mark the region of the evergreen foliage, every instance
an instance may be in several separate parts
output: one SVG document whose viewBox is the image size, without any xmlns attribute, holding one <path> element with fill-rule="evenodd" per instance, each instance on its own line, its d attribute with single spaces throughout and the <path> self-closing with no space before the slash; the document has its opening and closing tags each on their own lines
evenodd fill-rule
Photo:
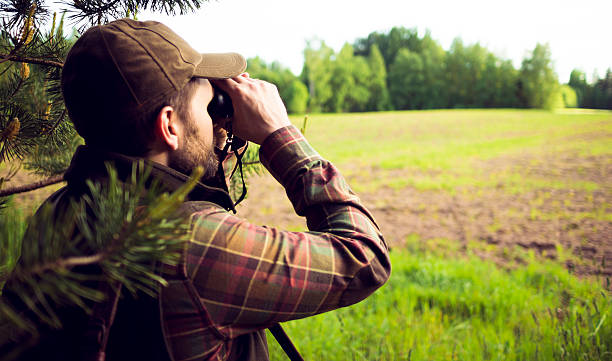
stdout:
<svg viewBox="0 0 612 361">
<path fill-rule="evenodd" d="M 612 109 L 612 69 L 608 69 L 604 78 L 599 78 L 595 73 L 592 85 L 587 83 L 585 73 L 580 70 L 576 69 L 572 71 L 568 85 L 576 91 L 578 106 L 583 108 Z"/>
<path fill-rule="evenodd" d="M 76 135 L 68 120 L 59 89 L 59 80 L 62 61 L 66 54 L 72 41 L 63 36 L 63 16 L 58 21 L 55 15 L 48 33 L 40 30 L 40 22 L 45 18 L 46 12 L 38 3 L 32 1 L 22 19 L 16 9 L 13 17 L 6 16 L 10 8 L 4 2 L 0 8 L 3 12 L 3 26 L 0 32 L 0 70 L 3 75 L 0 84 L 0 163 L 16 159 L 20 160 L 44 147 L 53 153 L 69 151 L 69 145 Z"/>
<path fill-rule="evenodd" d="M 9 197 L 3 199 L 3 203 L 0 206 L 0 236 L 0 248 L 3 252 L 0 252 L 0 280 L 11 271 L 15 265 L 15 263 L 19 256 L 21 247 L 21 241 L 25 228 L 24 218 L 21 212 L 16 210 L 12 212 L 6 212 L 7 207 L 11 207 L 12 199 Z M 2 290 L 3 281 L 0 281 L 0 295 Z"/>
<path fill-rule="evenodd" d="M 63 326 L 55 310 L 61 306 L 78 306 L 90 312 L 90 301 L 101 302 L 107 296 L 99 290 L 96 282 L 92 285 L 89 281 L 120 282 L 124 289 L 135 294 L 138 290 L 155 296 L 157 288 L 166 284 L 158 269 L 161 264 L 174 265 L 178 261 L 180 253 L 189 237 L 189 222 L 178 210 L 185 197 L 193 188 L 203 173 L 201 168 L 196 169 L 189 181 L 172 194 L 163 193 L 154 180 L 151 186 L 145 186 L 149 176 L 148 169 L 141 163 L 134 166 L 131 178 L 125 183 L 119 182 L 116 172 L 108 166 L 109 180 L 103 184 L 88 181 L 89 195 L 84 196 L 80 201 L 72 203 L 62 215 L 45 204 L 30 221 L 21 243 L 20 261 L 10 273 L 16 255 L 1 260 L 0 284 L 5 284 L 4 291 L 16 296 L 28 309 L 28 313 L 23 313 L 5 299 L 0 297 L 0 346 L 21 337 L 23 332 L 36 337 L 40 323 L 56 329 Z M 21 230 L 17 227 L 9 227 L 0 240 L 0 249 L 14 250 L 19 243 Z M 97 266 L 101 271 L 90 274 L 82 272 L 85 266 Z"/>
</svg>

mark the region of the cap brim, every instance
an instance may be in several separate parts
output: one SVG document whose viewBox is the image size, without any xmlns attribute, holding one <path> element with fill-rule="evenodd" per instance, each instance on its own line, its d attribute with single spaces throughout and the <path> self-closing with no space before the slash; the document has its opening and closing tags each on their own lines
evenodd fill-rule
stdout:
<svg viewBox="0 0 612 361">
<path fill-rule="evenodd" d="M 214 78 L 221 79 L 234 77 L 239 75 L 245 71 L 247 66 L 246 60 L 242 55 L 235 53 L 207 53 L 202 55 L 202 61 L 197 65 L 193 77 Z"/>
</svg>

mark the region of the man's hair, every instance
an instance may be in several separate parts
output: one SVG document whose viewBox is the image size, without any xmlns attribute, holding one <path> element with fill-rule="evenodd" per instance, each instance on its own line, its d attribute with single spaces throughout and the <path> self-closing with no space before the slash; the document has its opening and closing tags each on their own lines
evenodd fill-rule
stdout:
<svg viewBox="0 0 612 361">
<path fill-rule="evenodd" d="M 189 105 L 200 79 L 192 78 L 182 89 L 140 108 L 133 112 L 128 112 L 118 109 L 111 116 L 107 110 L 96 111 L 79 106 L 79 101 L 71 102 L 69 98 L 65 99 L 70 117 L 76 129 L 88 145 L 102 149 L 127 155 L 141 157 L 147 155 L 155 138 L 154 125 L 159 112 L 166 106 L 172 106 L 181 120 L 186 121 L 190 118 Z M 113 128 L 105 131 L 88 131 L 87 125 L 94 123 L 112 123 L 103 118 L 112 117 Z"/>
</svg>

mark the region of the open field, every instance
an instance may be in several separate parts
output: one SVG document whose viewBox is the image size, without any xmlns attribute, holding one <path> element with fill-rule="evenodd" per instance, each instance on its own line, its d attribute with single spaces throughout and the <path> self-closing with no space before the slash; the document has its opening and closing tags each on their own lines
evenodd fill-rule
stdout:
<svg viewBox="0 0 612 361">
<path fill-rule="evenodd" d="M 307 360 L 612 360 L 612 208 L 612 112 L 589 112 L 578 110 L 562 113 L 520 110 L 443 110 L 309 116 L 306 136 L 323 156 L 333 161 L 375 215 L 392 250 L 393 271 L 390 281 L 372 296 L 356 306 L 285 324 L 285 328 Z M 239 214 L 253 222 L 304 231 L 304 220 L 294 215 L 281 187 L 267 174 L 249 178 L 249 197 L 239 208 Z M 15 198 L 26 214 L 53 188 Z M 286 360 L 272 336 L 269 340 L 272 360 Z M 19 173 L 19 183 L 28 180 L 30 176 Z M 294 122 L 301 126 L 302 117 L 295 117 Z"/>
<path fill-rule="evenodd" d="M 474 253 L 508 266 L 523 262 L 520 250 L 532 250 L 545 257 L 560 260 L 575 273 L 610 277 L 612 273 L 612 112 L 576 110 L 559 113 L 525 110 L 452 110 L 316 115 L 309 117 L 306 133 L 309 140 L 324 157 L 333 161 L 375 215 L 390 246 L 399 247 L 415 237 L 423 241 Z M 267 174 L 249 178 L 249 197 L 239 208 L 240 214 L 253 222 L 297 230 L 305 229 L 305 221 L 294 215 L 281 187 Z M 60 185 L 16 196 L 17 205 L 27 214 Z M 37 178 L 20 171 L 6 186 L 26 183 Z M 303 117 L 294 117 L 293 122 L 302 125 Z M 9 171 L 0 169 L 0 176 Z"/>
<path fill-rule="evenodd" d="M 612 257 L 612 113 L 575 111 L 559 114 L 537 111 L 505 110 L 446 110 L 418 112 L 310 116 L 306 136 L 324 156 L 334 162 L 373 212 L 392 248 L 393 272 L 389 283 L 371 297 L 357 306 L 286 324 L 285 328 L 308 360 L 612 360 L 611 289 Z M 302 220 L 293 215 L 280 187 L 267 175 L 250 178 L 251 192 L 241 212 L 252 221 L 300 230 L 305 228 Z M 275 341 L 269 340 L 273 360 L 286 359 Z"/>
<path fill-rule="evenodd" d="M 563 261 L 572 272 L 609 277 L 612 272 L 612 112 L 574 111 L 564 113 L 518 110 L 441 110 L 406 112 L 310 116 L 306 133 L 309 140 L 322 155 L 334 162 L 375 215 L 390 245 L 400 247 L 414 237 L 423 241 L 474 253 L 510 267 L 525 262 L 521 250 L 531 250 L 544 257 Z M 250 195 L 240 213 L 256 223 L 273 224 L 298 230 L 304 228 L 303 220 L 293 215 L 280 187 L 267 175 L 250 178 Z M 295 118 L 296 124 L 301 124 L 302 118 Z"/>
<path fill-rule="evenodd" d="M 594 283 L 582 280 L 570 274 L 559 264 L 549 260 L 543 262 L 531 259 L 522 267 L 509 271 L 502 270 L 493 263 L 474 256 L 457 258 L 455 252 L 438 249 L 423 250 L 413 245 L 403 250 L 394 249 L 391 254 L 393 272 L 388 283 L 366 300 L 354 306 L 304 319 L 285 323 L 284 327 L 306 360 L 344 361 L 349 360 L 470 360 L 521 360 L 532 361 L 577 360 L 612 361 L 612 298 Z M 269 335 L 268 340 L 272 360 L 287 360 L 276 341 Z"/>
</svg>

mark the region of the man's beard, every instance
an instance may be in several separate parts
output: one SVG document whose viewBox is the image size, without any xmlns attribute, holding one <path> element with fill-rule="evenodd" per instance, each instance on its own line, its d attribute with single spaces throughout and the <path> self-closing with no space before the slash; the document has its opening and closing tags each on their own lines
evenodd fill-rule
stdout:
<svg viewBox="0 0 612 361">
<path fill-rule="evenodd" d="M 204 174 L 201 181 L 215 177 L 216 173 L 218 169 L 219 161 L 213 149 L 213 145 L 207 145 L 190 119 L 185 121 L 185 136 L 183 142 L 182 147 L 170 154 L 168 161 L 168 166 L 186 175 L 190 175 L 195 167 L 202 166 L 204 170 Z"/>
</svg>

